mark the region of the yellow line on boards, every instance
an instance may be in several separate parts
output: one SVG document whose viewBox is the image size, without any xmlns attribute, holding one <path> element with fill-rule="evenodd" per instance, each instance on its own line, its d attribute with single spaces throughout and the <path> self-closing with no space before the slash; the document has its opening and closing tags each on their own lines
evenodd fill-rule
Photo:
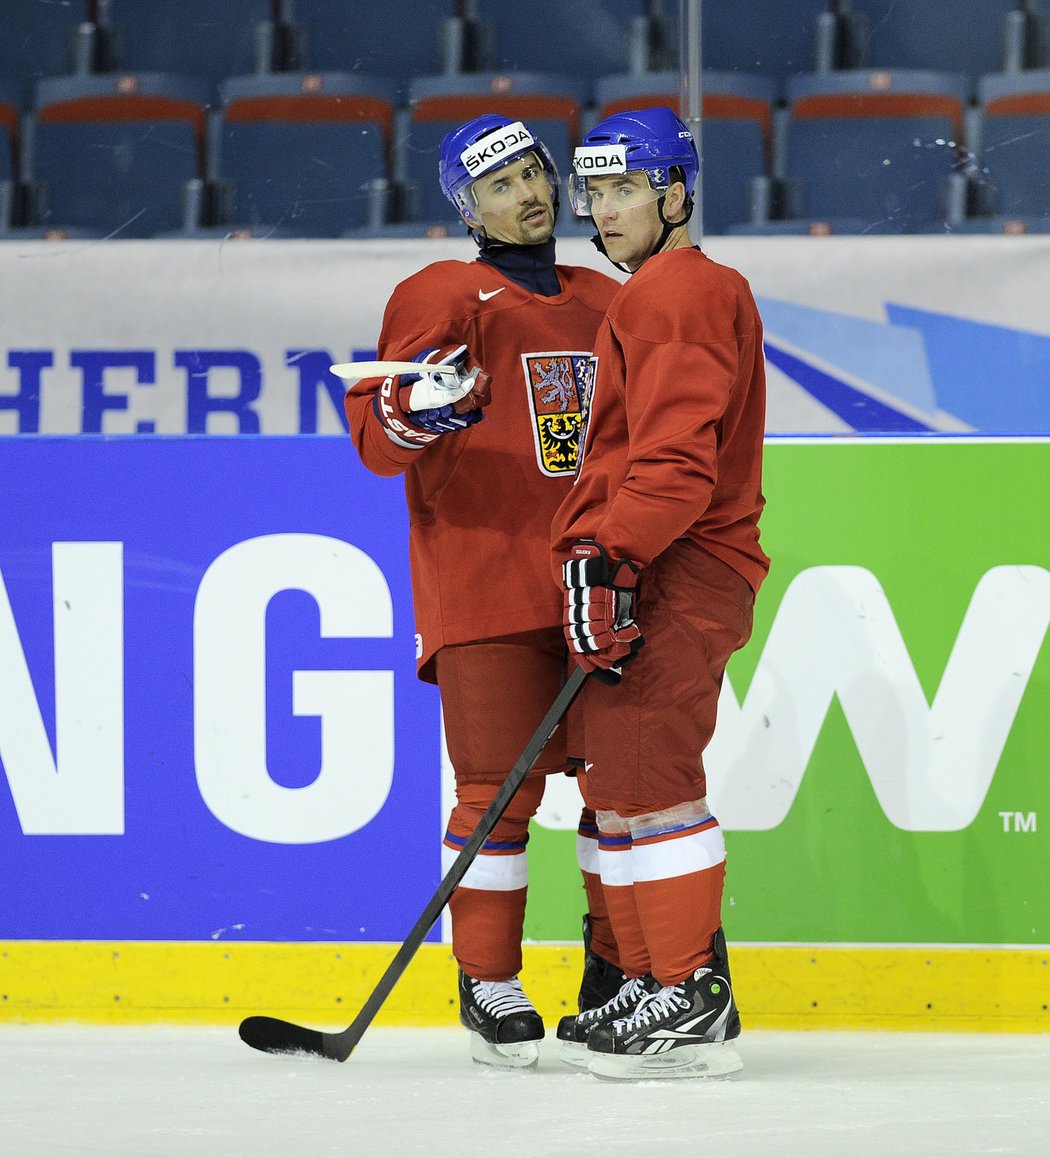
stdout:
<svg viewBox="0 0 1050 1158">
<path fill-rule="evenodd" d="M 0 941 L 0 1021 L 40 1022 L 232 1024 L 251 1013 L 263 1013 L 334 1030 L 350 1024 L 397 950 L 392 944 L 213 942 L 96 942 Z M 1050 1032 L 1050 952 L 1035 948 L 731 945 L 733 981 L 745 1028 L 790 1029 L 873 1029 Z M 376 1025 L 423 1027 L 457 1023 L 456 967 L 449 945 L 426 944 L 420 949 L 376 1018 Z M 582 962 L 580 946 L 525 945 L 522 982 L 551 1030 L 561 1015 L 574 1012 Z"/>
</svg>

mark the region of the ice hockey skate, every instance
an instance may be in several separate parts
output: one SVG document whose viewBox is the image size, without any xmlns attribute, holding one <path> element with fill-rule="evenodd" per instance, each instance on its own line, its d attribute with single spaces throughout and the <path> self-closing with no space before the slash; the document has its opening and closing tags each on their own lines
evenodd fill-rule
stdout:
<svg viewBox="0 0 1050 1158">
<path fill-rule="evenodd" d="M 610 1000 L 598 1007 L 581 1011 L 578 1015 L 562 1017 L 557 1030 L 562 1061 L 584 1069 L 589 1068 L 592 1056 L 587 1045 L 590 1033 L 597 1027 L 630 1017 L 641 1002 L 659 989 L 658 983 L 650 976 L 628 979 L 621 973 L 621 986 Z"/>
<path fill-rule="evenodd" d="M 595 952 L 591 946 L 591 929 L 589 917 L 586 913 L 583 917 L 583 931 L 584 965 L 578 997 L 578 1011 L 582 1012 L 599 1008 L 616 997 L 627 978 L 621 969 Z"/>
<path fill-rule="evenodd" d="M 506 981 L 478 981 L 459 970 L 460 1021 L 471 1033 L 471 1050 L 474 1061 L 480 1064 L 507 1069 L 534 1069 L 539 1061 L 539 1042 L 544 1038 L 544 1027 L 541 1019 L 516 977 Z"/>
<path fill-rule="evenodd" d="M 742 1062 L 732 1040 L 740 1034 L 740 1022 L 724 960 L 718 958 L 698 969 L 683 981 L 644 996 L 627 1018 L 603 1021 L 588 1034 L 589 1071 L 599 1077 L 616 1079 L 707 1078 L 726 1076 L 742 1068 Z"/>
</svg>

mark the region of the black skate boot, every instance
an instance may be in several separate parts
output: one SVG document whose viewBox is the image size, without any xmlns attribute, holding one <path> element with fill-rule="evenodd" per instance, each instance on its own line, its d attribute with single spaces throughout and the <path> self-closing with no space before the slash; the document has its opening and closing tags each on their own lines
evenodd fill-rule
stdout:
<svg viewBox="0 0 1050 1158">
<path fill-rule="evenodd" d="M 506 981 L 481 981 L 471 978 L 459 970 L 460 1021 L 471 1033 L 471 1052 L 475 1062 L 500 1068 L 517 1069 L 531 1069 L 536 1067 L 539 1057 L 539 1042 L 544 1038 L 544 1027 L 541 1019 L 516 977 Z"/>
<path fill-rule="evenodd" d="M 742 1062 L 732 1041 L 740 1034 L 740 1022 L 729 980 L 724 938 L 715 937 L 716 959 L 696 970 L 690 978 L 644 997 L 627 1018 L 603 1022 L 587 1036 L 590 1072 L 600 1077 L 625 1079 L 652 1078 L 692 1078 L 725 1076 L 742 1068 Z"/>
<path fill-rule="evenodd" d="M 621 973 L 622 983 L 614 997 L 600 1007 L 585 1010 L 575 1016 L 562 1016 L 557 1030 L 562 1060 L 571 1065 L 588 1068 L 592 1057 L 587 1048 L 589 1034 L 598 1026 L 629 1017 L 643 1000 L 659 989 L 659 984 L 650 976 L 628 979 Z"/>
<path fill-rule="evenodd" d="M 732 990 L 732 981 L 728 956 L 728 951 L 724 930 L 720 927 L 716 932 L 713 939 L 713 949 L 716 959 L 715 963 L 720 970 Z M 731 1012 L 726 1025 L 725 1040 L 732 1040 L 741 1035 L 741 1024 L 739 1014 L 734 1000 L 731 1004 Z"/>
<path fill-rule="evenodd" d="M 583 917 L 583 933 L 584 963 L 580 989 L 578 995 L 578 1012 L 599 1008 L 615 997 L 627 979 L 625 974 L 616 966 L 592 950 L 591 945 L 590 917 L 586 913 Z"/>
</svg>

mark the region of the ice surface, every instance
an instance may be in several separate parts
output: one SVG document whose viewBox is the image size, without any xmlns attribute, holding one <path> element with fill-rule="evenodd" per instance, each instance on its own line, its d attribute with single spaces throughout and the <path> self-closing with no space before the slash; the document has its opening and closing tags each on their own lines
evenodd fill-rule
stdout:
<svg viewBox="0 0 1050 1158">
<path fill-rule="evenodd" d="M 728 1081 L 608 1083 L 562 1065 L 549 1035 L 538 1071 L 522 1074 L 489 1071 L 470 1062 L 466 1031 L 370 1029 L 347 1063 L 258 1054 L 241 1043 L 235 1029 L 117 1028 L 0 1025 L 0 1153 L 6 1158 L 291 1158 L 508 1155 L 518 1158 L 633 1154 L 650 1158 L 702 1155 L 706 1158 L 866 1158 L 930 1158 L 981 1154 L 1050 1155 L 1050 1036 L 746 1032 L 739 1045 L 746 1069 Z"/>
</svg>

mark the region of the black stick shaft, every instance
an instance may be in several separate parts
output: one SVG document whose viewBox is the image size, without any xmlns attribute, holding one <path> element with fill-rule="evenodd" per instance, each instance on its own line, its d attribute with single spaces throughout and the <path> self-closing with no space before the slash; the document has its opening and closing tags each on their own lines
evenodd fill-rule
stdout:
<svg viewBox="0 0 1050 1158">
<path fill-rule="evenodd" d="M 518 790 L 538 760 L 550 737 L 571 706 L 589 674 L 578 666 L 574 666 L 571 674 L 488 808 L 479 821 L 472 835 L 451 866 L 417 921 L 352 1024 L 342 1033 L 326 1036 L 334 1054 L 342 1061 L 352 1052 L 419 948 Z"/>
</svg>

